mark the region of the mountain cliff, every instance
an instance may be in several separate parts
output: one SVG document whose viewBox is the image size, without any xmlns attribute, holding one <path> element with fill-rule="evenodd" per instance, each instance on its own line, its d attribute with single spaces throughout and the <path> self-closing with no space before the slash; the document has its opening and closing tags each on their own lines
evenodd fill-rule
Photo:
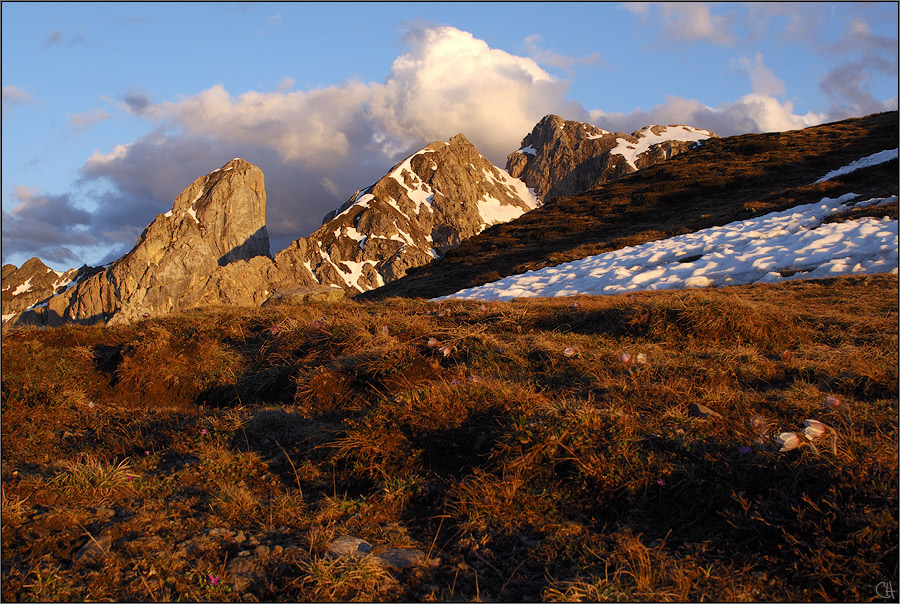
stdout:
<svg viewBox="0 0 900 604">
<path fill-rule="evenodd" d="M 682 125 L 662 126 L 647 126 L 631 134 L 611 133 L 590 124 L 566 120 L 554 115 L 546 115 L 522 141 L 521 148 L 508 156 L 506 169 L 509 174 L 522 180 L 544 200 L 584 192 L 618 179 L 625 175 L 661 162 L 687 150 L 699 141 L 718 136 L 711 132 Z"/>
<path fill-rule="evenodd" d="M 155 316 L 201 304 L 260 304 L 267 296 L 265 274 L 270 263 L 268 236 L 265 225 L 265 191 L 263 174 L 257 167 L 241 159 L 234 159 L 218 169 L 196 180 L 175 199 L 172 210 L 158 216 L 144 231 L 131 251 L 107 267 L 33 309 L 31 320 L 47 324 L 71 321 L 84 322 L 107 321 L 111 324 L 125 323 L 147 316 Z"/>
<path fill-rule="evenodd" d="M 524 184 L 487 160 L 461 133 L 446 142 L 434 142 L 397 164 L 382 178 L 351 196 L 346 203 L 325 217 L 323 226 L 305 239 L 300 239 L 274 257 L 278 270 L 291 275 L 304 286 L 311 275 L 317 283 L 339 285 L 354 291 L 367 291 L 404 276 L 409 269 L 429 263 L 468 238 L 495 224 L 507 222 L 540 205 L 539 199 Z"/>
</svg>

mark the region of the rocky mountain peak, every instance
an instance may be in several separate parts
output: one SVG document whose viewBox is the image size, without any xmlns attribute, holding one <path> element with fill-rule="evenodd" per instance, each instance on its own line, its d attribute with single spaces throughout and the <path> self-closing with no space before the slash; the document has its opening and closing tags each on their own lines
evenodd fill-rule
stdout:
<svg viewBox="0 0 900 604">
<path fill-rule="evenodd" d="M 354 194 L 339 208 L 326 216 L 323 226 L 303 241 L 299 240 L 274 259 L 279 268 L 290 265 L 300 278 L 310 272 L 318 283 L 339 285 L 355 291 L 366 291 L 403 276 L 410 269 L 432 261 L 465 239 L 479 233 L 490 225 L 508 221 L 537 206 L 539 202 L 523 183 L 488 161 L 463 134 L 458 134 L 446 142 L 436 140 L 396 165 L 382 178 Z"/>
<path fill-rule="evenodd" d="M 617 179 L 626 174 L 659 162 L 685 151 L 695 142 L 716 135 L 708 131 L 684 126 L 647 126 L 631 134 L 612 133 L 591 124 L 563 119 L 555 115 L 546 115 L 522 141 L 520 149 L 508 156 L 506 168 L 511 175 L 520 178 L 543 199 L 579 193 Z"/>
</svg>

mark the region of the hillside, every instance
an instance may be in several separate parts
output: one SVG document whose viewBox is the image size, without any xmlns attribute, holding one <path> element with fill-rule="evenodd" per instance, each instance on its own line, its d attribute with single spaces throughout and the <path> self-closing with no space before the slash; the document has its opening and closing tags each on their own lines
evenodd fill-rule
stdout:
<svg viewBox="0 0 900 604">
<path fill-rule="evenodd" d="M 687 152 L 583 194 L 557 198 L 505 225 L 498 225 L 468 240 L 437 261 L 408 273 L 404 278 L 362 295 L 366 299 L 381 299 L 393 296 L 434 298 L 508 276 L 622 248 L 741 220 L 852 192 L 864 197 L 886 197 L 898 192 L 898 164 L 896 160 L 817 184 L 816 180 L 835 169 L 872 154 L 898 147 L 898 112 L 889 112 L 795 131 L 708 139 Z"/>
<path fill-rule="evenodd" d="M 2 397 L 2 596 L 5 601 L 859 601 L 879 599 L 878 585 L 896 576 L 898 561 L 898 280 L 894 274 L 748 286 L 505 302 L 343 301 L 261 309 L 211 308 L 126 325 L 12 329 L 4 338 Z"/>
</svg>

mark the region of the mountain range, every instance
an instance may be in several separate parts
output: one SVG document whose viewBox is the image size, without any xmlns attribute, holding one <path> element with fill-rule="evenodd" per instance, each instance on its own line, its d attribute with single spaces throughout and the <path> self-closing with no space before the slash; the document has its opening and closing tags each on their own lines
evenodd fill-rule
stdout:
<svg viewBox="0 0 900 604">
<path fill-rule="evenodd" d="M 493 165 L 462 135 L 429 144 L 390 169 L 385 176 L 358 191 L 324 218 L 322 227 L 271 256 L 265 224 L 265 184 L 261 169 L 238 158 L 191 183 L 175 200 L 171 211 L 157 216 L 126 255 L 107 266 L 55 272 L 34 257 L 20 267 L 2 266 L 2 309 L 4 325 L 35 323 L 52 325 L 67 322 L 120 324 L 209 304 L 256 306 L 296 289 L 340 291 L 366 298 L 393 296 L 436 297 L 507 276 L 622 247 L 692 231 L 853 191 L 858 194 L 887 195 L 897 192 L 897 160 L 825 182 L 812 184 L 823 173 L 875 152 L 897 147 L 897 111 L 795 131 L 724 138 L 689 126 L 648 126 L 628 135 L 549 115 L 543 118 L 508 157 L 505 170 Z"/>
</svg>

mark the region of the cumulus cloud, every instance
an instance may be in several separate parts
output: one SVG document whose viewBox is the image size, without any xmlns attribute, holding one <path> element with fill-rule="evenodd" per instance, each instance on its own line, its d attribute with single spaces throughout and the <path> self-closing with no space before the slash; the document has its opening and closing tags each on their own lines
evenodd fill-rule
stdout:
<svg viewBox="0 0 900 604">
<path fill-rule="evenodd" d="M 98 223 L 106 238 L 133 242 L 132 232 L 143 228 L 159 212 L 168 211 L 175 196 L 195 179 L 238 155 L 262 168 L 266 177 L 268 226 L 274 252 L 300 236 L 305 236 L 320 226 L 322 216 L 383 174 L 406 155 L 435 140 L 445 140 L 462 131 L 491 161 L 504 166 L 506 157 L 544 114 L 555 113 L 585 120 L 588 114 L 580 105 L 565 101 L 568 85 L 553 78 L 532 59 L 508 54 L 456 28 L 417 24 L 407 32 L 408 51 L 396 58 L 384 83 L 352 81 L 308 91 L 289 91 L 295 81 L 287 77 L 275 92 L 250 91 L 234 96 L 221 84 L 181 100 L 153 104 L 145 94 L 131 93 L 125 97 L 123 110 L 156 122 L 155 130 L 143 138 L 91 156 L 81 168 L 84 183 L 103 183 L 107 188 L 99 198 Z"/>
<path fill-rule="evenodd" d="M 31 94 L 19 87 L 11 84 L 2 86 L 2 111 L 5 114 L 12 110 L 15 106 L 33 103 Z"/>
</svg>

